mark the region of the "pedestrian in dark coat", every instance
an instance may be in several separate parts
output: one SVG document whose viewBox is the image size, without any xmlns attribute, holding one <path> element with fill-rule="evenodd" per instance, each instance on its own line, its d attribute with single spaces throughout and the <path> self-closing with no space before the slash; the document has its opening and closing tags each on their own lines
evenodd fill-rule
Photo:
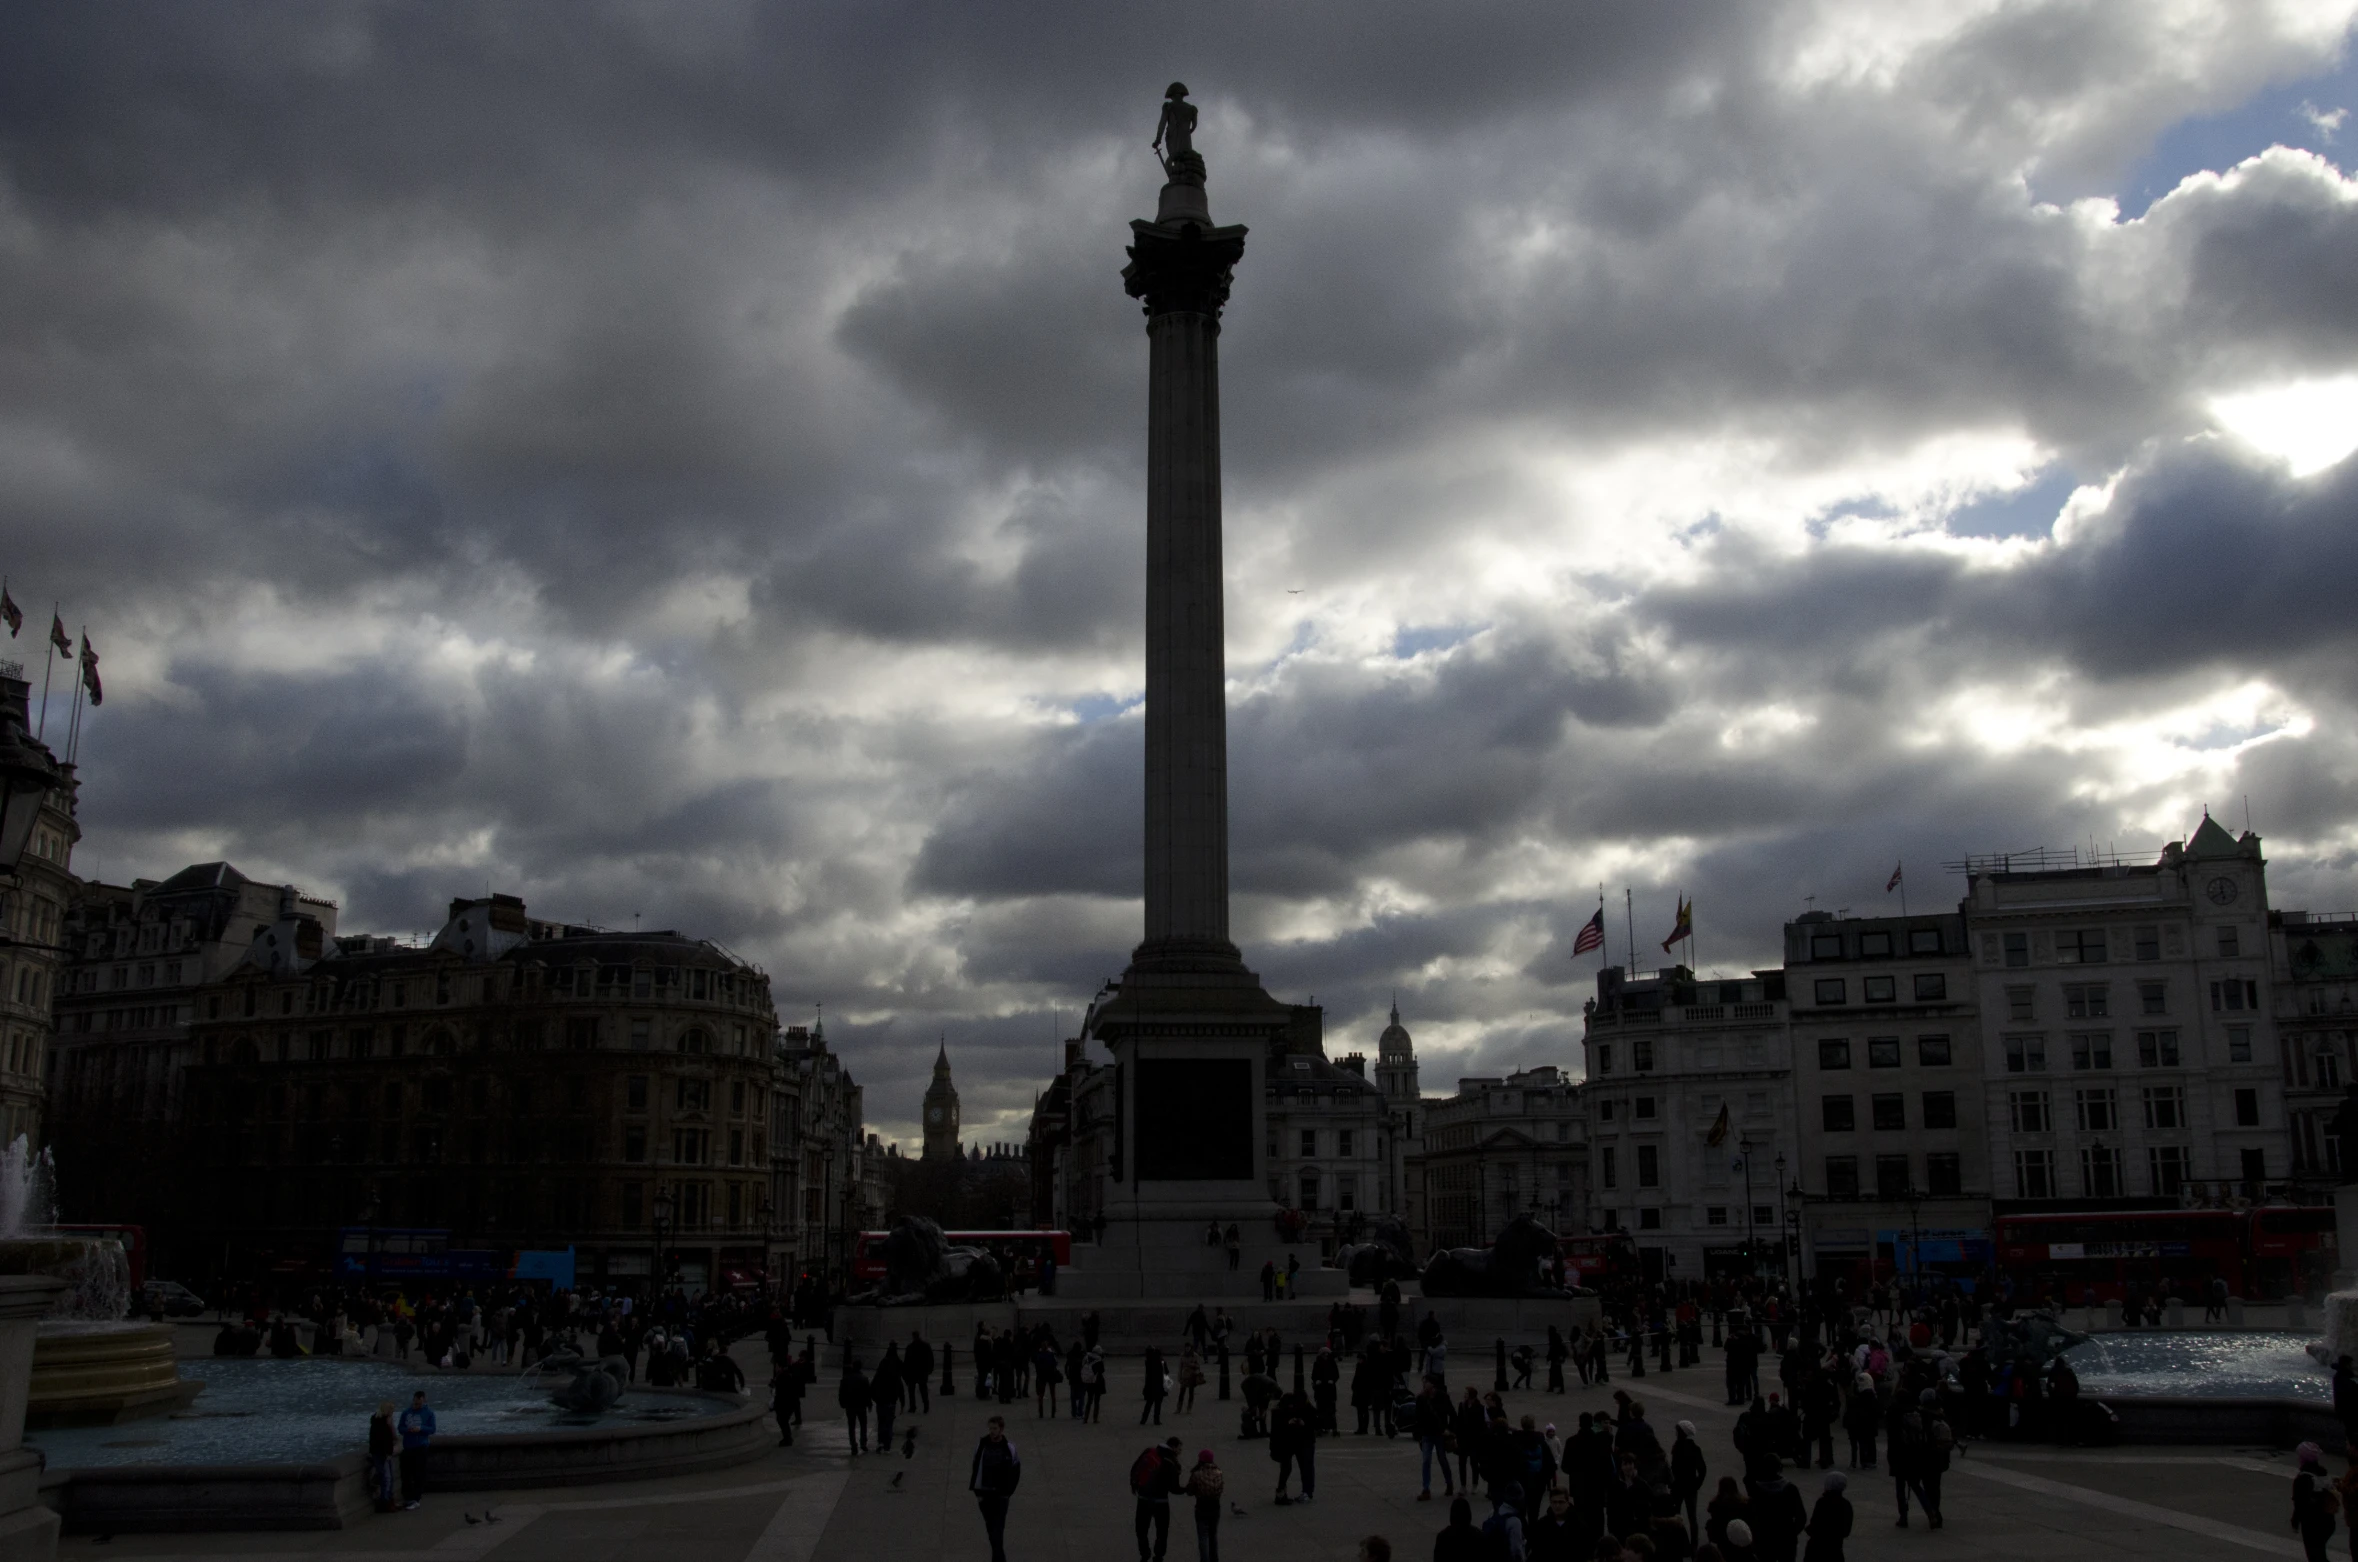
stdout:
<svg viewBox="0 0 2358 1562">
<path fill-rule="evenodd" d="M 1793 1562 L 1796 1547 L 1808 1519 L 1800 1493 L 1782 1476 L 1780 1462 L 1771 1456 L 1762 1461 L 1760 1476 L 1746 1479 L 1749 1501 L 1746 1519 L 1754 1533 L 1754 1545 L 1761 1562 Z"/>
<path fill-rule="evenodd" d="M 1808 1543 L 1803 1562 L 1845 1562 L 1845 1542 L 1852 1530 L 1854 1517 L 1852 1507 L 1844 1493 L 1846 1478 L 1840 1471 L 1829 1471 L 1824 1478 L 1822 1494 L 1813 1507 L 1807 1526 Z"/>
<path fill-rule="evenodd" d="M 970 1468 L 969 1488 L 976 1496 L 991 1547 L 991 1562 L 1007 1562 L 1004 1546 L 1004 1530 L 1009 1501 L 1022 1478 L 1020 1458 L 1006 1436 L 1003 1418 L 990 1416 L 985 1435 L 978 1444 Z"/>
<path fill-rule="evenodd" d="M 839 1382 L 838 1403 L 846 1414 L 849 1439 L 853 1456 L 866 1451 L 868 1444 L 868 1414 L 872 1398 L 869 1380 L 854 1357 L 847 1356 Z"/>
<path fill-rule="evenodd" d="M 1164 1362 L 1159 1348 L 1149 1347 L 1145 1353 L 1143 1383 L 1143 1403 L 1139 1425 L 1145 1425 L 1151 1417 L 1155 1424 L 1160 1424 L 1162 1407 L 1166 1395 Z"/>
<path fill-rule="evenodd" d="M 930 1413 L 930 1381 L 935 1362 L 934 1352 L 917 1331 L 913 1331 L 903 1355 L 904 1383 L 904 1404 L 909 1410 Z"/>
<path fill-rule="evenodd" d="M 896 1343 L 888 1343 L 877 1368 L 870 1378 L 870 1396 L 875 1419 L 876 1443 L 879 1448 L 888 1448 L 892 1441 L 895 1416 L 900 1405 L 903 1386 L 903 1367 Z"/>
<path fill-rule="evenodd" d="M 1707 1461 L 1698 1439 L 1695 1426 L 1691 1421 L 1683 1420 L 1676 1423 L 1674 1442 L 1669 1459 L 1672 1496 L 1684 1509 L 1690 1534 L 1700 1534 L 1698 1515 L 1699 1495 L 1707 1479 Z"/>
<path fill-rule="evenodd" d="M 2336 1529 L 2336 1512 L 2339 1500 L 2323 1462 L 2322 1450 L 2313 1442 L 2303 1442 L 2296 1451 L 2298 1468 L 2293 1491 L 2292 1527 L 2299 1534 L 2309 1562 L 2325 1562 L 2328 1544 Z"/>
</svg>

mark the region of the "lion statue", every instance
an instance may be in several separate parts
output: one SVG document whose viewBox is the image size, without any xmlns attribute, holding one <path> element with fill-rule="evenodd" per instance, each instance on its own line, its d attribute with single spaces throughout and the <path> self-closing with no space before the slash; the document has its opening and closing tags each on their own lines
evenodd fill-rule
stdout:
<svg viewBox="0 0 2358 1562">
<path fill-rule="evenodd" d="M 1352 1287 L 1380 1287 L 1385 1281 L 1414 1279 L 1419 1273 L 1406 1223 L 1397 1216 L 1381 1215 L 1372 1219 L 1367 1240 L 1343 1246 L 1336 1254 L 1334 1266 L 1346 1270 Z"/>
<path fill-rule="evenodd" d="M 923 1215 L 902 1217 L 884 1242 L 885 1281 L 869 1299 L 881 1305 L 907 1305 L 994 1300 L 1002 1294 L 1004 1278 L 997 1260 L 980 1248 L 951 1246 L 937 1222 Z"/>
<path fill-rule="evenodd" d="M 1550 1285 L 1542 1266 L 1558 1254 L 1559 1244 L 1555 1234 L 1529 1214 L 1519 1214 L 1506 1225 L 1490 1248 L 1459 1248 L 1436 1251 L 1425 1267 L 1421 1287 L 1425 1297 L 1562 1297 L 1579 1293 Z"/>
</svg>

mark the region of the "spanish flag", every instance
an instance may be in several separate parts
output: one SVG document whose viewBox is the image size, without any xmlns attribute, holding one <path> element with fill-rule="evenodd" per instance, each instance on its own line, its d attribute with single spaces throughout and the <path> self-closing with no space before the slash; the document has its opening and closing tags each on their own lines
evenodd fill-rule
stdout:
<svg viewBox="0 0 2358 1562">
<path fill-rule="evenodd" d="M 1693 931 L 1691 902 L 1682 896 L 1679 903 L 1674 929 L 1662 943 L 1661 948 L 1667 952 L 1684 939 L 1691 937 Z"/>
</svg>

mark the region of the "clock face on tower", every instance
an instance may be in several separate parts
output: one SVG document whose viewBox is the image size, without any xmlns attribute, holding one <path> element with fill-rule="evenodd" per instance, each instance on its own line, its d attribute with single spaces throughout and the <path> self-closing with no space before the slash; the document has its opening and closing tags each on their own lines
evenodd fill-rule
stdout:
<svg viewBox="0 0 2358 1562">
<path fill-rule="evenodd" d="M 943 1120 L 943 1109 L 937 1105 L 927 1109 L 926 1116 L 928 1122 L 938 1125 Z"/>
<path fill-rule="evenodd" d="M 2205 894 L 2213 903 L 2223 906 L 2230 904 L 2236 899 L 2238 892 L 2237 882 L 2226 875 L 2212 878 L 2205 887 Z"/>
</svg>

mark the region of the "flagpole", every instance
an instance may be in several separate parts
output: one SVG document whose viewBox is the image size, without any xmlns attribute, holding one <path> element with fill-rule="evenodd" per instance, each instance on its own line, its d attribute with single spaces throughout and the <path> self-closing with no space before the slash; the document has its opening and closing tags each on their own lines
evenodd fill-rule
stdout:
<svg viewBox="0 0 2358 1562">
<path fill-rule="evenodd" d="M 44 681 L 40 719 L 36 734 L 38 740 L 45 732 L 46 708 L 49 697 L 55 650 L 53 634 L 44 632 L 45 656 Z M 58 604 L 53 601 L 53 628 L 57 621 Z"/>
<path fill-rule="evenodd" d="M 1628 973 L 1631 980 L 1635 981 L 1635 954 L 1633 892 L 1625 885 L 1625 923 L 1629 941 L 1628 954 L 1629 960 Z"/>
<path fill-rule="evenodd" d="M 1902 905 L 1903 919 L 1908 915 L 1907 896 L 1904 873 L 1904 859 L 1901 859 L 1898 865 L 1899 888 Z"/>
<path fill-rule="evenodd" d="M 78 750 L 78 739 L 84 681 L 81 674 L 79 661 L 75 665 L 75 697 L 66 745 L 67 751 L 66 764 L 71 765 L 75 763 Z M 82 643 L 87 644 L 86 627 L 82 636 Z"/>
</svg>

